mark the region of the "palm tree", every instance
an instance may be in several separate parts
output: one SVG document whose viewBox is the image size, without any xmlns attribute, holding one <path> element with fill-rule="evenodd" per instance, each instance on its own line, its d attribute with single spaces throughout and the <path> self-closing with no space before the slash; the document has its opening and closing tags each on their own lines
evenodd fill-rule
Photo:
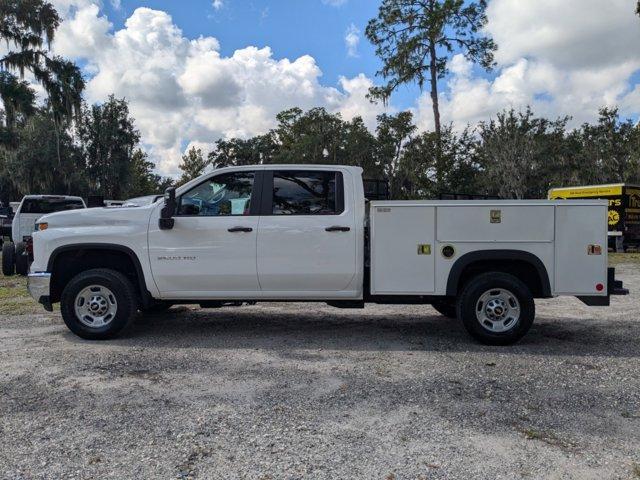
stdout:
<svg viewBox="0 0 640 480">
<path fill-rule="evenodd" d="M 84 81 L 78 67 L 74 64 L 59 57 L 49 57 L 50 46 L 61 20 L 53 5 L 45 0 L 0 0 L 0 38 L 9 47 L 9 52 L 0 59 L 0 69 L 16 71 L 23 77 L 26 70 L 30 71 L 37 82 L 41 84 L 48 96 L 51 107 L 58 124 L 77 116 L 81 110 L 81 94 L 84 88 Z M 7 104 L 3 97 L 6 109 Z"/>
<path fill-rule="evenodd" d="M 35 111 L 35 92 L 26 81 L 21 81 L 14 75 L 6 71 L 0 71 L 0 98 L 4 106 L 5 119 L 5 127 L 9 130 L 13 130 L 16 126 L 19 114 L 25 117 L 32 115 Z"/>
</svg>

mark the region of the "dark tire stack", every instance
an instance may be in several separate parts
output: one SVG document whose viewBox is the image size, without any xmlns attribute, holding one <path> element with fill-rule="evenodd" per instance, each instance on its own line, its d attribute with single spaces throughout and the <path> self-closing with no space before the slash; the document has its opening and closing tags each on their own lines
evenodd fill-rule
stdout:
<svg viewBox="0 0 640 480">
<path fill-rule="evenodd" d="M 11 276 L 15 274 L 15 247 L 12 242 L 8 242 L 3 245 L 2 252 L 2 269 L 3 275 L 7 276 Z"/>
</svg>

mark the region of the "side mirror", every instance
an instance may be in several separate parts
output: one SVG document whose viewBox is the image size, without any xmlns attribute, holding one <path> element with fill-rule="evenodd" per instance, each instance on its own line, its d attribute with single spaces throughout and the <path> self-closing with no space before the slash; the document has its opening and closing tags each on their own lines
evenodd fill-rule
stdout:
<svg viewBox="0 0 640 480">
<path fill-rule="evenodd" d="M 170 187 L 166 189 L 164 197 L 164 206 L 161 211 L 159 221 L 159 228 L 162 230 L 169 230 L 173 228 L 175 222 L 173 217 L 177 211 L 176 192 L 175 187 Z"/>
</svg>

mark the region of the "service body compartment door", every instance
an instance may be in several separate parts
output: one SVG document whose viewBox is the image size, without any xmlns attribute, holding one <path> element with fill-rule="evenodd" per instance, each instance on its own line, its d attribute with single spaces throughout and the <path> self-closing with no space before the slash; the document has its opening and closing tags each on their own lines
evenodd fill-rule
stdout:
<svg viewBox="0 0 640 480">
<path fill-rule="evenodd" d="M 394 206 L 372 205 L 371 212 L 371 294 L 410 295 L 429 294 L 435 292 L 435 206 Z"/>
<path fill-rule="evenodd" d="M 490 205 L 478 205 L 442 206 L 438 207 L 437 218 L 438 238 L 439 242 L 552 242 L 554 238 L 554 205 L 532 205 L 510 206 L 497 203 Z"/>
<path fill-rule="evenodd" d="M 556 205 L 555 221 L 556 225 L 555 266 L 555 294 L 582 295 L 606 295 L 607 273 L 607 207 L 605 201 L 602 206 L 594 205 Z M 599 292 L 595 286 L 599 283 L 605 285 L 605 289 Z M 600 246 L 600 254 L 593 250 L 596 246 Z"/>
</svg>

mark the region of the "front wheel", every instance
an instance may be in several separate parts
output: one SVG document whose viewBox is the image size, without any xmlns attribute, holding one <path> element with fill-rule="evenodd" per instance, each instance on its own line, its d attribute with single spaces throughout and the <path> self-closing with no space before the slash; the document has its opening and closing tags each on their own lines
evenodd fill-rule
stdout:
<svg viewBox="0 0 640 480">
<path fill-rule="evenodd" d="M 93 269 L 78 274 L 70 281 L 64 289 L 61 296 L 61 312 L 65 323 L 71 331 L 82 338 L 93 340 L 109 339 L 115 337 L 121 330 L 125 328 L 134 315 L 138 306 L 136 291 L 129 279 L 121 273 L 110 269 Z"/>
<path fill-rule="evenodd" d="M 535 316 L 535 305 L 532 293 L 526 285 L 513 275 L 497 272 L 491 272 L 479 275 L 468 282 L 458 300 L 457 312 L 467 331 L 477 340 L 488 345 L 509 345 L 515 343 L 525 335 L 531 327 Z"/>
</svg>

